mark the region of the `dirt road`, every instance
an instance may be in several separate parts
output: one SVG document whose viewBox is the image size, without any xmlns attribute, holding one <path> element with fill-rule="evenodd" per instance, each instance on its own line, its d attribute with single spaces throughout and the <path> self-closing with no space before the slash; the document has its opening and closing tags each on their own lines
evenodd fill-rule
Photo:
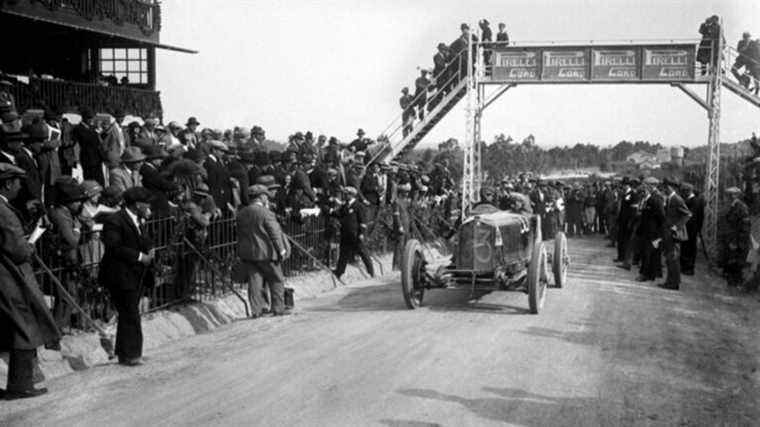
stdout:
<svg viewBox="0 0 760 427">
<path fill-rule="evenodd" d="M 572 262 L 568 289 L 550 289 L 542 314 L 528 315 L 526 294 L 499 292 L 469 303 L 467 293 L 436 290 L 426 295 L 426 307 L 411 312 L 405 309 L 396 277 L 351 286 L 300 306 L 295 316 L 236 322 L 212 333 L 177 342 L 146 355 L 148 364 L 135 368 L 106 365 L 49 382 L 50 394 L 33 400 L 0 403 L 0 425 L 201 425 L 299 425 L 474 426 L 511 424 L 532 426 L 613 425 L 756 425 L 760 422 L 760 303 L 753 297 L 727 294 L 721 283 L 687 278 L 680 293 L 633 281 L 634 274 L 612 267 L 613 252 L 599 239 L 570 239 Z"/>
</svg>

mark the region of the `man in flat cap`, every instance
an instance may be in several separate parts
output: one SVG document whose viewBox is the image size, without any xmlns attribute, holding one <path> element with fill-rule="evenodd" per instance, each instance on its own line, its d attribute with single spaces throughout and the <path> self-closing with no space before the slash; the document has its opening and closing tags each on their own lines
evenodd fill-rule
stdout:
<svg viewBox="0 0 760 427">
<path fill-rule="evenodd" d="M 663 252 L 665 259 L 667 270 L 667 274 L 665 282 L 659 286 L 666 289 L 678 290 L 680 285 L 680 243 L 687 240 L 685 227 L 687 222 L 692 215 L 683 200 L 677 193 L 679 186 L 677 182 L 671 179 L 665 179 L 663 182 L 663 187 L 665 198 L 665 220 L 663 230 Z"/>
<path fill-rule="evenodd" d="M 34 389 L 33 373 L 37 357 L 37 348 L 44 345 L 50 348 L 56 348 L 60 339 L 60 333 L 47 306 L 34 275 L 31 263 L 34 252 L 34 246 L 27 242 L 19 217 L 10 203 L 17 195 L 21 188 L 21 182 L 25 174 L 23 170 L 10 164 L 0 164 L 0 351 L 9 351 L 8 373 L 6 390 L 0 390 L 0 396 L 7 400 L 34 397 L 48 392 L 46 388 Z"/>
<path fill-rule="evenodd" d="M 748 206 L 742 201 L 742 193 L 740 189 L 736 187 L 731 187 L 725 190 L 730 199 L 730 205 L 726 213 L 724 222 L 726 225 L 725 230 L 720 237 L 720 252 L 722 256 L 723 271 L 726 277 L 728 286 L 733 287 L 742 285 L 743 279 L 743 269 L 746 263 L 747 255 L 750 245 L 751 224 Z"/>
<path fill-rule="evenodd" d="M 693 184 L 683 183 L 681 186 L 681 194 L 685 202 L 687 207 L 692 214 L 686 225 L 688 241 L 682 243 L 680 264 L 681 262 L 681 272 L 685 275 L 693 275 L 697 251 L 697 239 L 700 235 L 704 220 L 705 201 L 703 197 L 695 193 Z"/>
<path fill-rule="evenodd" d="M 99 280 L 102 286 L 109 290 L 112 302 L 118 313 L 118 319 L 115 348 L 115 353 L 121 365 L 134 366 L 142 364 L 143 341 L 139 303 L 145 289 L 154 286 L 154 274 L 151 266 L 156 253 L 152 242 L 143 227 L 144 222 L 151 217 L 150 205 L 152 197 L 150 192 L 142 187 L 132 187 L 123 192 L 124 206 L 120 211 L 105 217 L 101 240 L 105 247 L 104 255 L 100 263 Z"/>
<path fill-rule="evenodd" d="M 340 236 L 339 259 L 334 273 L 339 278 L 343 275 L 348 263 L 354 259 L 355 255 L 359 255 L 363 262 L 370 276 L 374 278 L 374 268 L 365 246 L 365 232 L 367 228 L 366 214 L 363 206 L 358 200 L 358 190 L 354 187 L 348 186 L 343 189 L 346 200 L 344 204 L 336 210 L 334 209 L 332 213 L 337 215 L 340 222 Z"/>
<path fill-rule="evenodd" d="M 245 265 L 248 275 L 248 296 L 251 308 L 251 316 L 255 318 L 262 315 L 266 305 L 263 295 L 263 289 L 264 283 L 270 291 L 271 311 L 275 316 L 291 314 L 284 306 L 284 278 L 282 270 L 282 263 L 289 257 L 291 249 L 290 244 L 277 221 L 275 214 L 269 208 L 269 200 L 272 196 L 271 192 L 274 188 L 259 184 L 254 184 L 248 188 L 249 204 L 238 211 L 236 219 L 237 225 L 237 243 L 238 255 Z"/>
</svg>

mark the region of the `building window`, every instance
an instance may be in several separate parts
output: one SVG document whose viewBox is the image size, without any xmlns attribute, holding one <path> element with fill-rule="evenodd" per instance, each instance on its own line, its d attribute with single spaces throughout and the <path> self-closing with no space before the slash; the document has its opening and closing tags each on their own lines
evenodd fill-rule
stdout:
<svg viewBox="0 0 760 427">
<path fill-rule="evenodd" d="M 126 78 L 129 84 L 133 84 L 144 85 L 148 84 L 148 72 L 147 49 L 143 48 L 100 48 L 100 71 L 103 76 L 114 76 L 120 84 L 125 80 L 122 79 Z"/>
</svg>

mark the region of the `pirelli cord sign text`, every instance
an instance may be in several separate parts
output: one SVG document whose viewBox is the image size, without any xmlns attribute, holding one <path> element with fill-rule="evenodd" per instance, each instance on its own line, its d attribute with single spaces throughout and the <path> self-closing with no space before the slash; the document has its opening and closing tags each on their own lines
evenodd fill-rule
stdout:
<svg viewBox="0 0 760 427">
<path fill-rule="evenodd" d="M 563 47 L 514 47 L 498 48 L 494 51 L 491 81 L 498 82 L 651 82 L 694 81 L 695 75 L 696 45 L 680 44 L 678 45 L 650 45 Z"/>
</svg>

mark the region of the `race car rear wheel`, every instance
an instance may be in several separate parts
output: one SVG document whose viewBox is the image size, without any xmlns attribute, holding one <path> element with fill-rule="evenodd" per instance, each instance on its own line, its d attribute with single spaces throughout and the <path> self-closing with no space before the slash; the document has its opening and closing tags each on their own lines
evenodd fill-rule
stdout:
<svg viewBox="0 0 760 427">
<path fill-rule="evenodd" d="M 554 278 L 554 286 L 561 289 L 566 283 L 567 272 L 569 264 L 569 260 L 567 250 L 567 240 L 565 235 L 563 232 L 559 232 L 555 235 L 554 244 L 554 249 L 552 263 L 552 267 Z"/>
<path fill-rule="evenodd" d="M 401 280 L 402 290 L 406 306 L 410 309 L 415 309 L 421 305 L 424 294 L 423 279 L 425 272 L 425 267 L 426 263 L 421 245 L 417 239 L 410 239 L 405 245 L 400 267 L 401 271 Z"/>
<path fill-rule="evenodd" d="M 531 314 L 538 314 L 539 310 L 543 307 L 545 297 L 546 285 L 546 281 L 543 273 L 546 271 L 546 253 L 544 247 L 543 242 L 537 241 L 533 249 L 530 263 L 528 269 L 528 278 L 527 276 L 529 306 Z"/>
</svg>

